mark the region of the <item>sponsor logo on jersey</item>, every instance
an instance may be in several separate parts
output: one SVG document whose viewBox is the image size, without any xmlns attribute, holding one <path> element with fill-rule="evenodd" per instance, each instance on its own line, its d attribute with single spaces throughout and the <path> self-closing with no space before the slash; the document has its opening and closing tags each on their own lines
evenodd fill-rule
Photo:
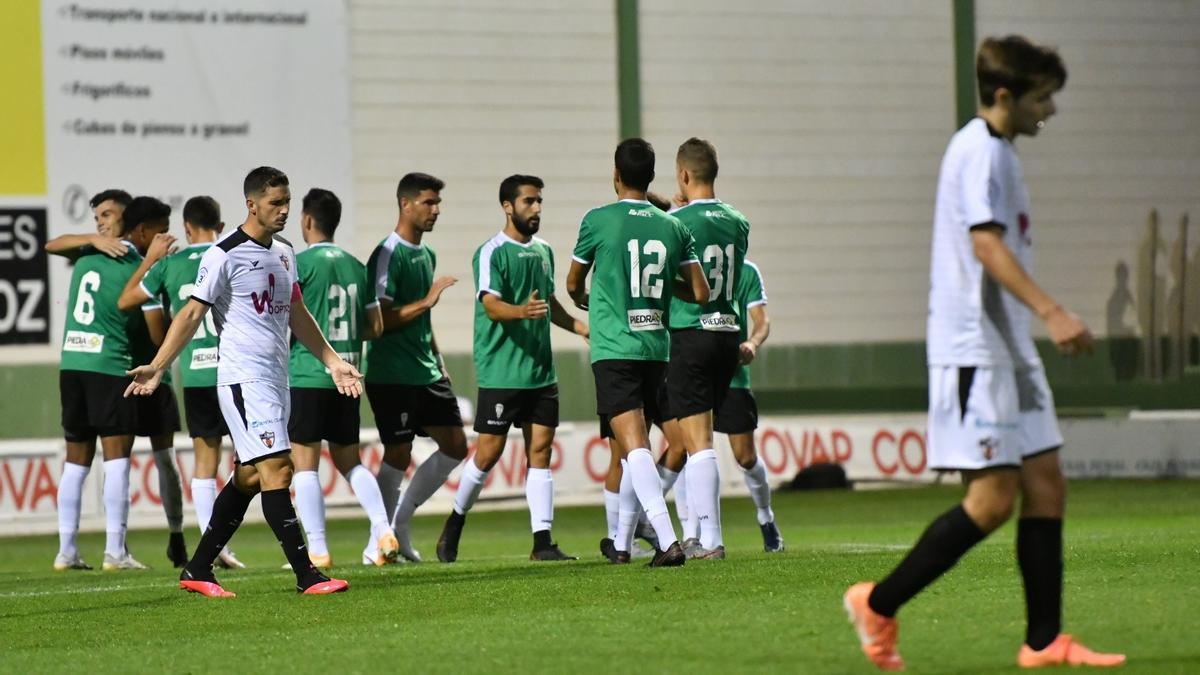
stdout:
<svg viewBox="0 0 1200 675">
<path fill-rule="evenodd" d="M 718 312 L 707 314 L 701 314 L 699 317 L 701 328 L 704 330 L 724 332 L 735 332 L 739 330 L 739 327 L 736 315 L 732 314 L 725 314 Z"/>
<path fill-rule="evenodd" d="M 717 211 L 709 210 L 704 212 L 704 216 L 708 218 L 715 219 L 727 219 L 728 217 L 726 213 L 722 211 Z"/>
<path fill-rule="evenodd" d="M 207 277 L 208 273 L 207 267 L 200 267 L 197 276 L 196 285 L 200 285 L 204 282 Z"/>
<path fill-rule="evenodd" d="M 631 216 L 642 217 L 647 217 L 645 218 L 653 217 L 653 214 L 649 210 L 630 209 L 627 214 Z"/>
<path fill-rule="evenodd" d="M 280 417 L 264 420 L 255 420 L 250 422 L 249 425 L 252 429 L 265 427 L 282 423 L 283 419 Z"/>
<path fill-rule="evenodd" d="M 194 260 L 203 257 L 203 254 L 200 252 L 193 252 L 186 258 L 189 260 Z"/>
<path fill-rule="evenodd" d="M 663 330 L 663 311 L 655 309 L 639 309 L 627 311 L 628 326 L 631 331 L 646 331 Z"/>
<path fill-rule="evenodd" d="M 265 313 L 272 314 L 280 313 L 290 310 L 290 305 L 283 303 L 274 304 L 274 298 L 275 278 L 273 273 L 268 274 L 268 287 L 260 294 L 256 292 L 251 292 L 251 297 L 256 313 L 261 314 Z"/>
<path fill-rule="evenodd" d="M 218 349 L 214 347 L 209 348 L 198 348 L 193 350 L 190 365 L 191 370 L 209 369 L 216 368 L 218 364 Z"/>
<path fill-rule="evenodd" d="M 71 330 L 66 332 L 63 345 L 63 351 L 77 352 L 97 354 L 102 352 L 105 336 L 98 334 L 82 331 Z"/>
<path fill-rule="evenodd" d="M 275 438 L 275 433 L 272 431 L 265 431 L 259 435 L 259 436 L 263 443 L 267 448 L 272 448 L 274 444 Z"/>
<path fill-rule="evenodd" d="M 252 268 L 257 268 L 259 264 L 260 260 L 252 260 L 251 263 Z"/>
</svg>

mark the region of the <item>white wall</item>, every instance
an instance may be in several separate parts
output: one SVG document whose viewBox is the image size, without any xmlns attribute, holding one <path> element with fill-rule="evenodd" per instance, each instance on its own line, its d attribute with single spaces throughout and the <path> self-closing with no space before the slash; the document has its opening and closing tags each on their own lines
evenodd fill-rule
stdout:
<svg viewBox="0 0 1200 675">
<path fill-rule="evenodd" d="M 717 195 L 740 208 L 752 222 L 750 255 L 763 268 L 771 301 L 773 342 L 836 342 L 923 338 L 928 271 L 929 226 L 938 161 L 954 125 L 952 20 L 950 2 L 755 2 L 734 13 L 721 0 L 653 0 L 642 2 L 643 127 L 660 155 L 658 190 L 672 187 L 673 159 L 678 144 L 693 134 L 715 143 L 722 166 Z"/>
<path fill-rule="evenodd" d="M 1038 277 L 1062 301 L 1102 332 L 1106 329 L 1106 303 L 1116 287 L 1115 268 L 1122 261 L 1129 265 L 1131 293 L 1138 295 L 1139 249 L 1143 247 L 1146 216 L 1151 208 L 1158 208 L 1167 251 L 1161 251 L 1158 272 L 1167 288 L 1159 301 L 1164 303 L 1173 283 L 1164 256 L 1176 238 L 1179 216 L 1186 211 L 1192 216 L 1190 287 L 1194 302 L 1200 288 L 1200 260 L 1196 244 L 1200 242 L 1200 3 L 1184 1 L 1137 2 L 1078 0 L 1039 2 L 1032 0 L 980 0 L 977 4 L 977 36 L 1022 33 L 1034 41 L 1057 46 L 1068 67 L 1068 84 L 1056 98 L 1059 113 L 1037 139 L 1024 139 L 1018 144 L 1031 194 Z M 1138 299 L 1144 322 L 1148 295 Z M 1131 315 L 1123 321 L 1132 328 Z"/>
<path fill-rule="evenodd" d="M 396 224 L 395 188 L 400 177 L 408 171 L 425 171 L 446 180 L 442 217 L 426 241 L 439 253 L 439 273 L 457 275 L 460 283 L 448 291 L 432 314 L 438 341 L 446 351 L 471 351 L 473 313 L 471 259 L 475 249 L 505 224 L 497 196 L 500 180 L 513 173 L 536 174 L 546 181 L 542 236 L 555 245 L 560 296 L 569 307 L 563 286 L 580 218 L 587 209 L 611 200 L 611 155 L 617 136 L 615 18 L 612 3 L 542 1 L 515 3 L 500 0 L 420 1 L 352 0 L 351 5 L 351 48 L 358 252 L 364 257 Z M 575 346 L 566 334 L 554 338 L 565 346 Z"/>
</svg>

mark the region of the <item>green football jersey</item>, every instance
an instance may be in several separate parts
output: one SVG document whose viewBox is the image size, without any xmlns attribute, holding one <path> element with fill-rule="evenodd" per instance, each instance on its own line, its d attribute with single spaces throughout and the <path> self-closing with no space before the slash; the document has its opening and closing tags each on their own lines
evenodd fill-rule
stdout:
<svg viewBox="0 0 1200 675">
<path fill-rule="evenodd" d="M 362 360 L 363 333 L 367 320 L 367 310 L 379 304 L 365 266 L 346 251 L 329 241 L 314 244 L 296 256 L 298 280 L 303 294 L 303 301 L 332 347 L 347 362 L 359 368 Z M 322 362 L 302 344 L 293 338 L 290 354 L 289 373 L 291 386 L 301 388 L 334 388 L 333 380 Z"/>
<path fill-rule="evenodd" d="M 667 361 L 669 357 L 668 325 L 673 281 L 681 265 L 697 263 L 692 235 L 678 219 L 641 200 L 623 200 L 589 211 L 583 218 L 573 258 L 580 263 L 592 265 L 592 279 L 589 294 L 591 361 L 612 360 L 642 360 Z"/>
<path fill-rule="evenodd" d="M 213 243 L 198 243 L 189 246 L 160 260 L 148 270 L 141 282 L 142 291 L 153 299 L 165 297 L 168 301 L 171 316 L 176 316 L 190 299 L 202 256 Z M 218 355 L 218 338 L 216 330 L 214 313 L 209 311 L 191 339 L 184 347 L 179 359 L 184 387 L 216 387 Z"/>
<path fill-rule="evenodd" d="M 554 261 L 552 249 L 548 243 L 536 237 L 528 244 L 522 244 L 501 232 L 477 249 L 473 258 L 476 299 L 474 310 L 474 360 L 478 383 L 481 388 L 514 389 L 530 389 L 548 386 L 557 382 L 552 356 L 549 315 L 539 320 L 493 321 L 487 315 L 482 300 L 484 294 L 493 294 L 508 304 L 523 305 L 536 290 L 540 299 L 548 301 L 554 292 Z"/>
<path fill-rule="evenodd" d="M 744 318 L 737 314 L 734 297 L 737 284 L 737 273 L 745 257 L 748 245 L 749 224 L 743 215 L 731 206 L 716 199 L 696 200 L 671 212 L 692 234 L 695 240 L 695 250 L 709 283 L 710 290 L 708 303 L 695 304 L 672 297 L 669 328 L 673 330 L 694 329 L 727 332 L 736 332 Z"/>
<path fill-rule="evenodd" d="M 744 260 L 737 279 L 735 294 L 739 315 L 743 318 L 740 327 L 740 337 L 743 342 L 747 339 L 749 328 L 749 309 L 758 305 L 763 305 L 767 303 L 767 297 L 761 273 L 757 265 L 748 260 Z M 750 389 L 750 368 L 746 364 L 738 367 L 734 377 L 731 382 L 731 388 Z"/>
<path fill-rule="evenodd" d="M 432 384 L 443 377 L 432 349 L 432 326 L 430 312 L 425 312 L 410 323 L 398 329 L 387 331 L 379 338 L 369 343 L 366 379 L 368 383 L 418 385 Z M 436 265 L 436 256 L 433 250 L 424 244 L 413 245 L 392 231 L 373 251 L 367 266 L 378 298 L 391 300 L 395 309 L 426 297 L 431 287 Z"/>
<path fill-rule="evenodd" d="M 112 258 L 91 248 L 85 250 L 77 260 L 72 273 L 61 353 L 60 369 L 93 372 L 124 377 L 127 370 L 134 366 L 130 341 L 149 340 L 142 311 L 121 312 L 118 308 L 118 299 L 126 283 L 140 263 L 141 257 L 130 242 L 126 241 L 127 253 L 119 258 Z"/>
</svg>

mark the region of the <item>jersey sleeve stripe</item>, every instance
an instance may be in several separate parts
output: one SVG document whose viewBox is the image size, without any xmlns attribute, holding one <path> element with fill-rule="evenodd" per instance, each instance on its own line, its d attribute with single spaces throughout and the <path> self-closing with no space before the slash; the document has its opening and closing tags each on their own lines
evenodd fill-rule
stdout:
<svg viewBox="0 0 1200 675">
<path fill-rule="evenodd" d="M 381 246 L 381 250 L 375 261 L 374 279 L 377 299 L 392 299 L 386 292 L 387 288 L 388 272 L 392 255 L 394 251 L 394 247 L 389 245 L 390 241 L 386 240 Z"/>
<path fill-rule="evenodd" d="M 577 256 L 572 255 L 572 260 L 584 265 L 591 265 L 593 261 L 583 259 Z"/>
<path fill-rule="evenodd" d="M 751 308 L 762 305 L 768 304 L 765 298 L 764 299 L 756 300 L 747 303 L 746 307 Z"/>
<path fill-rule="evenodd" d="M 138 285 L 140 290 L 149 298 L 153 298 L 154 296 L 145 285 L 144 281 L 140 281 Z"/>
<path fill-rule="evenodd" d="M 479 254 L 479 262 L 478 293 L 488 292 L 498 296 L 501 295 L 492 288 L 491 257 L 497 246 L 495 238 L 485 243 Z"/>
<path fill-rule="evenodd" d="M 213 306 L 213 303 L 209 301 L 199 297 L 193 294 L 190 299 L 195 300 L 206 306 L 211 307 Z"/>
</svg>

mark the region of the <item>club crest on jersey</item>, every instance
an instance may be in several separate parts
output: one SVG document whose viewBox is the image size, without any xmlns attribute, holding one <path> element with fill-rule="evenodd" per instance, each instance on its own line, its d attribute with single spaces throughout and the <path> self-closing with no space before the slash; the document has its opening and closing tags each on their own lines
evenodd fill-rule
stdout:
<svg viewBox="0 0 1200 675">
<path fill-rule="evenodd" d="M 290 263 L 286 255 L 280 254 L 279 258 L 284 267 L 286 271 L 290 271 Z"/>
<path fill-rule="evenodd" d="M 268 448 L 272 448 L 274 444 L 275 440 L 275 433 L 272 431 L 265 431 L 259 435 L 264 445 Z"/>
<path fill-rule="evenodd" d="M 998 438 L 994 437 L 987 437 L 980 440 L 979 443 L 982 453 L 984 459 L 990 461 L 994 456 L 1000 442 Z"/>
</svg>

